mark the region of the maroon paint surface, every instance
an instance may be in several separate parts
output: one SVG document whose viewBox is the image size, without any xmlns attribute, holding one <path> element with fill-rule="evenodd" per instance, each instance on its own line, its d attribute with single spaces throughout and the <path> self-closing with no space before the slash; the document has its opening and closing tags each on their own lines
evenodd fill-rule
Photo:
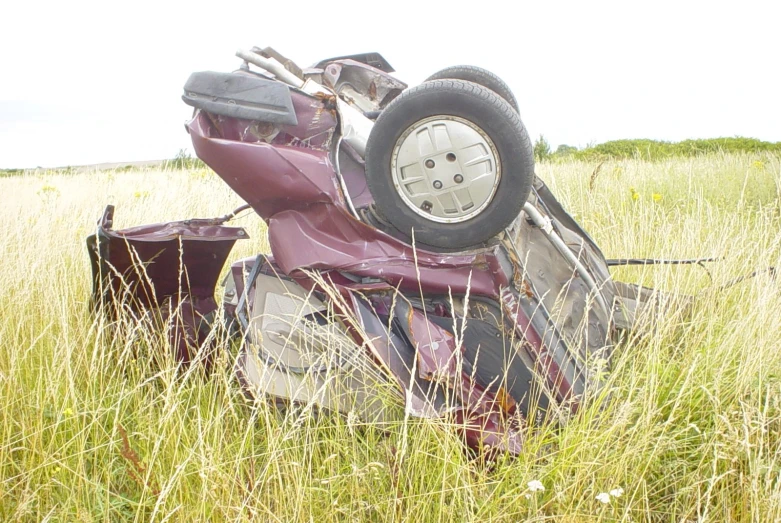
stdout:
<svg viewBox="0 0 781 523">
<path fill-rule="evenodd" d="M 158 311 L 163 324 L 168 325 L 169 340 L 178 360 L 188 362 L 200 348 L 209 353 L 209 347 L 203 347 L 207 335 L 200 325 L 205 317 L 217 310 L 214 291 L 221 270 L 236 240 L 249 237 L 242 228 L 221 225 L 212 220 L 188 220 L 139 226 L 117 231 L 113 230 L 113 207 L 108 207 L 99 222 L 96 248 L 89 253 L 98 272 L 96 286 L 102 293 L 96 300 L 118 301 L 138 313 Z M 208 367 L 211 362 L 211 354 L 207 354 L 204 361 Z"/>
<path fill-rule="evenodd" d="M 571 387 L 547 346 L 534 306 L 537 298 L 518 296 L 520 276 L 503 244 L 453 254 L 433 252 L 416 248 L 356 218 L 349 210 L 335 164 L 339 164 L 340 173 L 355 206 L 364 207 L 374 201 L 367 188 L 363 163 L 344 143 L 341 154 L 335 146 L 339 128 L 334 96 L 312 96 L 291 88 L 292 103 L 298 124 L 280 125 L 225 117 L 198 111 L 187 127 L 197 155 L 266 221 L 272 254 L 264 259 L 264 271 L 278 271 L 311 290 L 319 287 L 306 273 L 315 270 L 338 291 L 344 303 L 334 304 L 341 313 L 366 324 L 350 332 L 358 343 L 377 344 L 372 356 L 400 379 L 408 354 L 393 353 L 390 333 L 375 319 L 392 317 L 394 309 L 377 298 L 373 315 L 367 316 L 366 300 L 400 290 L 409 296 L 458 295 L 484 296 L 498 302 L 506 318 L 511 320 L 527 354 L 545 376 L 560 401 L 571 399 Z M 193 348 L 203 345 L 202 319 L 216 310 L 214 295 L 217 279 L 236 240 L 248 237 L 242 229 L 225 226 L 213 220 L 190 220 L 140 226 L 120 231 L 111 230 L 111 215 L 107 212 L 99 226 L 98 243 L 110 270 L 104 271 L 109 292 L 117 296 L 130 289 L 137 310 L 158 308 L 171 326 L 171 342 L 181 360 L 190 361 Z M 518 454 L 522 445 L 521 426 L 513 400 L 481 387 L 455 364 L 463 351 L 452 334 L 428 320 L 423 311 L 410 307 L 407 331 L 418 373 L 407 376 L 436 390 L 431 398 L 416 389 L 409 403 L 422 407 L 429 401 L 442 407 L 443 390 L 449 389 L 457 405 L 447 409 L 459 424 L 470 446 L 496 448 Z M 349 59 L 333 62 L 350 73 L 380 73 L 370 84 L 368 94 L 377 103 L 378 88 L 399 88 L 392 77 Z M 246 269 L 255 263 L 254 257 L 231 264 L 237 296 L 246 295 L 251 304 L 255 288 L 245 289 Z M 438 314 L 450 316 L 439 303 Z"/>
<path fill-rule="evenodd" d="M 227 140 L 204 114 L 200 113 L 187 125 L 197 154 L 221 176 L 268 224 L 269 240 L 275 263 L 283 274 L 294 277 L 307 288 L 313 287 L 301 271 L 314 270 L 328 274 L 344 297 L 351 297 L 346 290 L 361 285 L 349 280 L 339 282 L 339 271 L 370 280 L 377 286 L 427 294 L 480 295 L 500 302 L 515 323 L 517 333 L 530 348 L 531 355 L 544 371 L 560 398 L 569 397 L 569 387 L 553 360 L 549 358 L 540 333 L 535 331 L 528 316 L 521 308 L 502 299 L 502 293 L 512 282 L 514 274 L 506 274 L 499 259 L 508 257 L 501 244 L 465 253 L 439 253 L 418 249 L 354 217 L 347 208 L 331 158 L 327 152 L 316 148 L 265 142 L 231 131 L 233 140 Z M 473 429 L 465 430 L 473 444 L 490 442 L 508 450 L 519 450 L 520 436 L 512 431 L 503 419 L 514 407 L 504 397 L 502 402 L 462 373 L 455 377 L 455 370 L 445 363 L 455 348 L 438 327 L 414 315 L 414 331 L 436 333 L 437 337 L 418 347 L 422 371 L 430 377 L 439 373 L 450 377 L 450 385 L 464 406 L 463 421 Z M 301 133 L 308 128 L 307 119 L 312 113 L 299 116 L 298 128 L 286 132 Z M 430 350 L 434 341 L 437 351 Z M 234 264 L 234 275 L 240 272 Z M 229 127 L 222 121 L 223 130 Z M 342 312 L 357 314 L 355 310 Z"/>
</svg>

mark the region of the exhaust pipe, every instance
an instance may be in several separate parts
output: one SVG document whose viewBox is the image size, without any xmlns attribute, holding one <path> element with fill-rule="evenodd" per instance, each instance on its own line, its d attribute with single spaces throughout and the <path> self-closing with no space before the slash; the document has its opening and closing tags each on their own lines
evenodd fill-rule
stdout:
<svg viewBox="0 0 781 523">
<path fill-rule="evenodd" d="M 282 63 L 273 58 L 267 58 L 252 52 L 239 49 L 235 55 L 247 62 L 252 64 L 273 74 L 281 81 L 296 88 L 301 88 L 305 82 L 294 74 L 287 70 Z"/>
<path fill-rule="evenodd" d="M 372 121 L 365 116 L 362 112 L 345 102 L 337 96 L 336 100 L 341 122 L 341 132 L 345 142 L 349 144 L 362 158 L 365 154 L 366 144 L 373 125 Z M 315 82 L 311 79 L 304 81 L 286 69 L 283 64 L 273 58 L 267 58 L 253 52 L 240 49 L 236 52 L 236 56 L 274 75 L 279 80 L 291 86 L 302 90 L 310 94 L 323 93 L 334 95 L 333 91 Z"/>
</svg>

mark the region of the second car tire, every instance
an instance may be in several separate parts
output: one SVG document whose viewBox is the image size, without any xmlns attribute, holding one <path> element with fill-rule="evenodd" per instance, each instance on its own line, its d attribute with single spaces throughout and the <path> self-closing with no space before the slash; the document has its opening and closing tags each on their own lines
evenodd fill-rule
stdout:
<svg viewBox="0 0 781 523">
<path fill-rule="evenodd" d="M 463 249 L 480 245 L 506 228 L 518 215 L 531 190 L 534 173 L 532 144 L 515 108 L 494 92 L 478 84 L 461 80 L 437 80 L 426 82 L 402 93 L 379 116 L 369 137 L 365 156 L 367 181 L 378 211 L 395 227 L 419 243 L 445 249 Z"/>
<path fill-rule="evenodd" d="M 494 92 L 509 103 L 514 108 L 516 112 L 520 113 L 518 102 L 509 86 L 497 75 L 485 69 L 476 66 L 466 65 L 457 65 L 448 67 L 437 72 L 428 77 L 425 81 L 448 79 L 453 79 L 466 81 L 478 84 Z"/>
</svg>

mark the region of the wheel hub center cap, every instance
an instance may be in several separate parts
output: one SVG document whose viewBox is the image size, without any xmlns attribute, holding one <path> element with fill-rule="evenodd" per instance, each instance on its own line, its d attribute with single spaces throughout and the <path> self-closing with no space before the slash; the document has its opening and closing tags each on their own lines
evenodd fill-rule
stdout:
<svg viewBox="0 0 781 523">
<path fill-rule="evenodd" d="M 501 168 L 498 153 L 490 137 L 480 128 L 471 122 L 459 117 L 442 115 L 427 118 L 417 122 L 404 131 L 395 145 L 391 158 L 391 171 L 394 184 L 405 204 L 418 214 L 433 221 L 443 223 L 456 223 L 466 221 L 480 214 L 488 205 L 495 195 L 501 176 Z"/>
</svg>

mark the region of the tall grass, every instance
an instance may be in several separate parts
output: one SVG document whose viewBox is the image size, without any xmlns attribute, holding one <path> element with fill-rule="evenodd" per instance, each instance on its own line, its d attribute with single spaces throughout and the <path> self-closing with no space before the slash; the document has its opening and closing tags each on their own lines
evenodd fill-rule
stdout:
<svg viewBox="0 0 781 523">
<path fill-rule="evenodd" d="M 594 177 L 595 162 L 543 164 L 537 170 L 609 257 L 722 257 L 705 272 L 698 267 L 621 268 L 615 277 L 699 297 L 689 315 L 672 313 L 619 347 L 602 402 L 586 408 L 564 428 L 540 427 L 528 432 L 522 456 L 488 462 L 467 456 L 455 432 L 437 420 L 363 425 L 352 416 L 327 415 L 307 409 L 279 413 L 264 402 L 248 403 L 231 376 L 229 350 L 215 373 L 177 372 L 171 360 L 155 366 L 147 355 L 164 349 L 163 337 L 128 325 L 118 336 L 109 336 L 103 322 L 88 315 L 90 280 L 84 241 L 106 203 L 116 203 L 116 228 L 177 218 L 219 216 L 242 203 L 216 176 L 205 170 L 29 175 L 0 179 L 0 316 L 0 519 L 15 521 L 193 521 L 202 520 L 317 521 L 367 520 L 372 521 L 771 521 L 781 519 L 781 285 L 766 274 L 723 290 L 720 286 L 757 268 L 781 264 L 780 169 L 778 157 L 716 155 L 651 163 L 631 160 L 604 163 Z M 252 238 L 238 244 L 232 259 L 268 250 L 261 221 L 250 215 L 238 219 Z M 544 491 L 528 487 L 532 480 L 541 481 Z M 596 496 L 620 488 L 624 494 L 613 496 Z"/>
</svg>

